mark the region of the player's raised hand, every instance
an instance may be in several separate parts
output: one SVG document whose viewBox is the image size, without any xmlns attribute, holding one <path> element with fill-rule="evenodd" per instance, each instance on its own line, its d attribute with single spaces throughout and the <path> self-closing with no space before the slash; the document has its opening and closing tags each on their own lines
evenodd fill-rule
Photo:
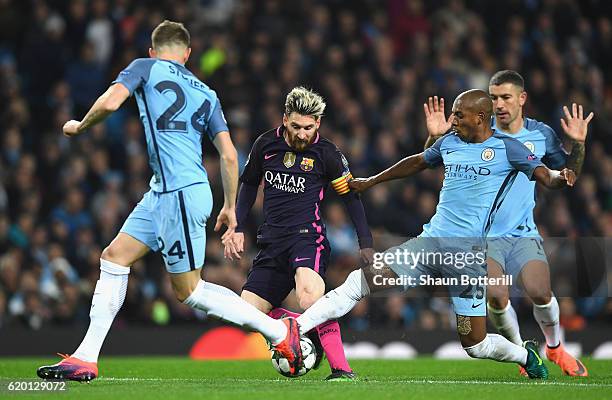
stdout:
<svg viewBox="0 0 612 400">
<path fill-rule="evenodd" d="M 373 186 L 374 182 L 373 178 L 369 177 L 367 178 L 354 178 L 348 181 L 348 184 L 351 190 L 353 190 L 357 192 L 361 192 L 366 190 Z"/>
<path fill-rule="evenodd" d="M 567 186 L 573 187 L 576 181 L 576 175 L 574 171 L 570 169 L 566 168 L 564 168 L 564 169 L 560 171 L 559 178 L 564 181 L 565 181 Z"/>
<path fill-rule="evenodd" d="M 438 138 L 451 129 L 452 114 L 447 119 L 444 114 L 444 98 L 440 98 L 439 101 L 437 96 L 427 98 L 429 102 L 423 104 L 426 121 L 426 126 L 429 136 Z"/>
<path fill-rule="evenodd" d="M 570 114 L 568 107 L 564 105 L 563 109 L 565 118 L 560 118 L 561 126 L 567 136 L 576 141 L 582 143 L 584 143 L 586 139 L 588 129 L 588 125 L 594 116 L 593 111 L 584 120 L 583 113 L 583 106 L 572 103 L 572 113 Z"/>
<path fill-rule="evenodd" d="M 80 133 L 78 130 L 81 123 L 80 121 L 72 120 L 68 120 L 63 126 L 63 134 L 66 136 L 70 137 L 78 135 Z"/>
<path fill-rule="evenodd" d="M 217 232 L 221 229 L 222 225 L 227 226 L 228 230 L 234 231 L 237 226 L 237 220 L 234 208 L 230 209 L 224 206 L 220 211 L 213 231 Z"/>
</svg>

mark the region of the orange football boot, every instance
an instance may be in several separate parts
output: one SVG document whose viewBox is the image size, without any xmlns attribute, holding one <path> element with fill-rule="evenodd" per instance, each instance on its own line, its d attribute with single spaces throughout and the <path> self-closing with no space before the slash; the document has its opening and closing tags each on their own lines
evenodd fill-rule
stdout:
<svg viewBox="0 0 612 400">
<path fill-rule="evenodd" d="M 288 360 L 290 368 L 290 372 L 292 375 L 297 373 L 303 364 L 303 357 L 300 342 L 300 337 L 299 326 L 297 322 L 294 318 L 289 317 L 281 320 L 287 326 L 287 335 L 285 339 L 278 344 L 272 347 Z"/>
<path fill-rule="evenodd" d="M 566 351 L 561 343 L 557 347 L 553 348 L 546 346 L 546 355 L 548 359 L 559 366 L 565 375 L 587 377 L 588 375 L 588 371 L 582 362 L 572 356 Z"/>
<path fill-rule="evenodd" d="M 43 379 L 47 379 L 70 380 L 82 382 L 88 382 L 94 379 L 98 376 L 98 372 L 97 363 L 83 361 L 77 358 L 64 354 L 58 353 L 63 359 L 59 362 L 52 365 L 39 367 L 37 371 L 38 376 Z"/>
</svg>

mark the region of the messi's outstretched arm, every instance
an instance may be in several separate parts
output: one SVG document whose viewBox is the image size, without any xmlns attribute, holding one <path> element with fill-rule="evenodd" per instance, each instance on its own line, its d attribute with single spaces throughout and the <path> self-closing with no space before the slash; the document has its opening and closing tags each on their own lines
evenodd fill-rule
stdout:
<svg viewBox="0 0 612 400">
<path fill-rule="evenodd" d="M 67 137 L 75 136 L 85 131 L 96 124 L 102 121 L 121 106 L 130 95 L 129 89 L 121 83 L 115 83 L 108 88 L 95 102 L 85 116 L 82 121 L 72 120 L 65 123 L 63 127 L 63 132 Z"/>
<path fill-rule="evenodd" d="M 349 188 L 358 192 L 364 191 L 377 184 L 388 181 L 408 177 L 422 171 L 430 166 L 426 161 L 423 153 L 419 153 L 402 159 L 391 167 L 373 176 L 366 178 L 356 178 L 349 181 Z"/>
</svg>

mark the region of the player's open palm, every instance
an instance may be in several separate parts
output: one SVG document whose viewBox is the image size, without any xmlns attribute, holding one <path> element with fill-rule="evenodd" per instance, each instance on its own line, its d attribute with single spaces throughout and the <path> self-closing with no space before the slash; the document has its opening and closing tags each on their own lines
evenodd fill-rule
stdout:
<svg viewBox="0 0 612 400">
<path fill-rule="evenodd" d="M 584 143 L 586 139 L 588 129 L 588 125 L 594 116 L 593 111 L 584 120 L 583 113 L 583 106 L 572 103 L 572 111 L 571 115 L 567 106 L 563 107 L 565 118 L 561 118 L 561 126 L 567 136 L 576 141 L 582 143 Z"/>
<path fill-rule="evenodd" d="M 446 118 L 444 112 L 444 99 L 443 99 L 436 96 L 428 98 L 428 103 L 423 103 L 426 120 L 426 127 L 429 135 L 433 137 L 439 137 L 446 133 L 451 127 L 452 115 Z"/>
</svg>

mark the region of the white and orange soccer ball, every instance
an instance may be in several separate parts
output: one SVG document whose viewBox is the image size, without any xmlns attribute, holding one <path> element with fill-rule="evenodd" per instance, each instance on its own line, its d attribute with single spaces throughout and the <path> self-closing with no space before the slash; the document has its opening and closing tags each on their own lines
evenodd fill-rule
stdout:
<svg viewBox="0 0 612 400">
<path fill-rule="evenodd" d="M 317 356 L 316 348 L 310 339 L 304 336 L 302 336 L 300 340 L 300 344 L 303 356 L 303 367 L 298 370 L 296 374 L 290 374 L 289 361 L 276 351 L 272 351 L 272 355 L 271 359 L 274 369 L 282 375 L 291 378 L 302 376 L 311 370 L 315 364 Z"/>
</svg>

